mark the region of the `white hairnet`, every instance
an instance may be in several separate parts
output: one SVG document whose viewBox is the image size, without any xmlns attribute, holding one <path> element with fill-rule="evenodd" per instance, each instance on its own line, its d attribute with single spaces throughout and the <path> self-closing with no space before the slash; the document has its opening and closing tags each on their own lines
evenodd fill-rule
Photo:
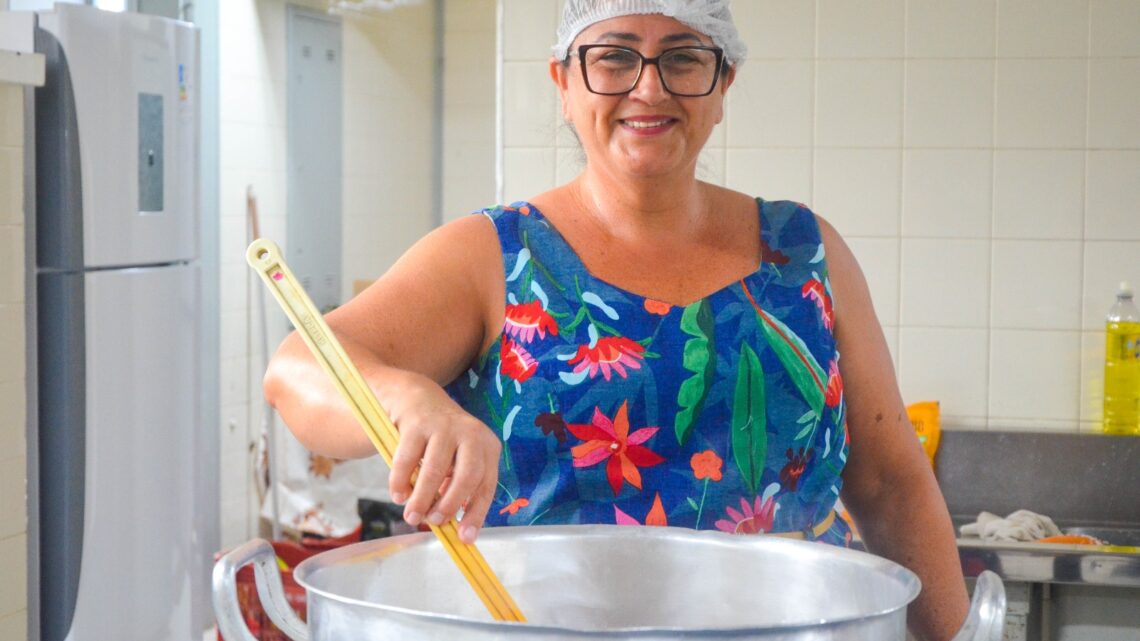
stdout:
<svg viewBox="0 0 1140 641">
<path fill-rule="evenodd" d="M 738 65 L 747 55 L 747 47 L 739 37 L 729 6 L 729 0 L 567 0 L 557 32 L 557 43 L 553 48 L 555 58 L 561 60 L 566 57 L 570 46 L 578 34 L 592 24 L 615 17 L 640 14 L 661 14 L 675 19 L 693 29 L 710 37 L 716 46 L 724 50 L 725 58 L 732 65 Z"/>
</svg>

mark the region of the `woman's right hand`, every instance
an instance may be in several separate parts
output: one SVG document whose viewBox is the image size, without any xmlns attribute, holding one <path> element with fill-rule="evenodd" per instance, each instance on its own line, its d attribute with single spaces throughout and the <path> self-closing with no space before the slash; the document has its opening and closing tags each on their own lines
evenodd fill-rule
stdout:
<svg viewBox="0 0 1140 641">
<path fill-rule="evenodd" d="M 432 380 L 415 372 L 403 371 L 398 374 L 391 374 L 380 401 L 399 431 L 400 438 L 389 475 L 389 488 L 392 500 L 404 506 L 404 518 L 412 526 L 425 521 L 440 526 L 455 515 L 462 506 L 464 511 L 459 527 L 460 539 L 466 543 L 473 543 L 484 521 L 496 491 L 501 442 L 488 427 L 460 407 Z"/>
<path fill-rule="evenodd" d="M 501 251 L 494 227 L 485 216 L 468 216 L 439 227 L 419 241 L 368 289 L 324 317 L 396 426 L 400 437 L 388 482 L 393 499 L 405 499 L 405 519 L 416 525 L 422 520 L 445 522 L 465 505 L 459 529 L 462 540 L 472 541 L 484 521 L 495 493 L 501 444 L 494 432 L 450 399 L 442 386 L 462 375 L 472 361 L 491 346 L 503 328 L 505 289 Z M 330 379 L 295 332 L 284 340 L 269 364 L 264 383 L 266 397 L 299 441 L 312 452 L 336 458 L 357 458 L 375 454 L 375 449 Z M 411 480 L 416 467 L 421 467 L 413 490 Z"/>
</svg>

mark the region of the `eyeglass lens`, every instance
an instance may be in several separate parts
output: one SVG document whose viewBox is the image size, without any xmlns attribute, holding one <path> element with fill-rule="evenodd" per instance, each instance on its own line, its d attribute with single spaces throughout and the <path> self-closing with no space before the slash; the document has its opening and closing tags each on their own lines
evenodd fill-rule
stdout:
<svg viewBox="0 0 1140 641">
<path fill-rule="evenodd" d="M 693 47 L 680 47 L 664 50 L 655 61 L 665 89 L 674 95 L 685 96 L 700 96 L 709 94 L 715 86 L 719 57 L 716 49 Z M 602 45 L 591 45 L 582 48 L 582 62 L 588 88 L 595 93 L 606 94 L 621 94 L 631 91 L 638 81 L 645 61 L 653 62 L 636 51 L 625 47 Z"/>
</svg>

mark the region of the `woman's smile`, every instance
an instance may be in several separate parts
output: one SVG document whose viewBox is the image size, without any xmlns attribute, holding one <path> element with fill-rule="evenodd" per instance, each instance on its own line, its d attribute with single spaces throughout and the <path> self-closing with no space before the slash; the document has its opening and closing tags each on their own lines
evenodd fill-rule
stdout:
<svg viewBox="0 0 1140 641">
<path fill-rule="evenodd" d="M 673 126 L 679 122 L 676 118 L 665 116 L 649 115 L 651 116 L 632 116 L 620 119 L 618 121 L 626 131 L 634 135 L 643 136 L 650 136 L 662 134 L 673 128 Z"/>
</svg>

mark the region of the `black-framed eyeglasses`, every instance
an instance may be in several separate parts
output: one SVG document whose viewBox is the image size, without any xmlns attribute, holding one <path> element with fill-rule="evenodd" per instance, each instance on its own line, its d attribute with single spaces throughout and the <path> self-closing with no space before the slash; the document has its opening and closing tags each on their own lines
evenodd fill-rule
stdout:
<svg viewBox="0 0 1140 641">
<path fill-rule="evenodd" d="M 587 89 L 593 93 L 604 95 L 620 95 L 632 91 L 640 79 L 646 65 L 654 65 L 666 91 L 675 96 L 696 97 L 709 95 L 714 90 L 723 65 L 723 50 L 717 47 L 705 46 L 684 46 L 665 49 L 656 57 L 649 59 L 636 50 L 628 47 L 604 44 L 592 44 L 577 47 L 581 68 Z"/>
</svg>

